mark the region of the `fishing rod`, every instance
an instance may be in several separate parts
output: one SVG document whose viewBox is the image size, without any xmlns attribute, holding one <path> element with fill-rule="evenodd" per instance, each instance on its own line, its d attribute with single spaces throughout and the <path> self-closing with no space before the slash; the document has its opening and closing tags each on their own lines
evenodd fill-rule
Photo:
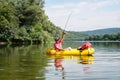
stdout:
<svg viewBox="0 0 120 80">
<path fill-rule="evenodd" d="M 64 32 L 66 28 L 69 20 L 72 13 L 73 12 L 71 12 L 68 17 L 64 28 L 63 30 Z"/>
</svg>

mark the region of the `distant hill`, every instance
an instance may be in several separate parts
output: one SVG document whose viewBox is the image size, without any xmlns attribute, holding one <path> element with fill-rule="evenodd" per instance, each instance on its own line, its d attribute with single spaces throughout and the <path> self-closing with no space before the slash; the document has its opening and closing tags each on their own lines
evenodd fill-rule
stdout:
<svg viewBox="0 0 120 80">
<path fill-rule="evenodd" d="M 92 35 L 94 34 L 95 35 L 108 34 L 112 34 L 120 32 L 120 28 L 106 28 L 104 29 L 100 29 L 88 31 L 84 31 L 81 33 L 85 34 Z"/>
<path fill-rule="evenodd" d="M 83 40 L 87 37 L 93 35 L 99 35 L 110 34 L 114 34 L 120 32 L 120 28 L 106 28 L 104 29 L 100 29 L 88 31 L 78 32 L 72 31 L 68 31 L 66 36 L 65 39 L 66 41 L 70 41 L 68 40 L 73 41 L 77 40 L 78 41 Z"/>
</svg>

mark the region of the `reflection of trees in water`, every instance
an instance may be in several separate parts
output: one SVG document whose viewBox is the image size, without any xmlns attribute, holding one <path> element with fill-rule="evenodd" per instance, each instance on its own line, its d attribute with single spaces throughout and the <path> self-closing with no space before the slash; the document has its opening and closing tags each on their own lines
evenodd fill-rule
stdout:
<svg viewBox="0 0 120 80">
<path fill-rule="evenodd" d="M 1 61 L 0 66 L 1 64 L 0 69 L 2 69 L 4 70 L 0 72 L 1 76 L 0 74 L 0 80 L 2 78 L 4 80 L 4 79 L 7 80 L 17 79 L 18 78 L 24 80 L 32 79 L 35 80 L 34 78 L 38 76 L 39 77 L 40 77 L 44 76 L 44 72 L 42 71 L 45 71 L 44 68 L 47 64 L 47 60 L 44 54 L 45 52 L 44 53 L 45 49 L 45 46 L 43 45 L 18 45 L 20 46 L 12 45 L 9 45 L 5 46 L 0 46 L 0 59 Z M 45 79 L 40 79 L 43 80 Z"/>
<path fill-rule="evenodd" d="M 92 42 L 93 47 L 108 47 L 115 48 L 119 48 L 120 46 L 120 42 Z"/>
</svg>

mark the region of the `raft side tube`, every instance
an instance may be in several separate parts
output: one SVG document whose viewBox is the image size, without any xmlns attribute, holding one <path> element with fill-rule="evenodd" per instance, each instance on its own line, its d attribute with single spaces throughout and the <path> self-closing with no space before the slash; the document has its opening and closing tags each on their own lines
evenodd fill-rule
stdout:
<svg viewBox="0 0 120 80">
<path fill-rule="evenodd" d="M 70 50 L 57 51 L 53 49 L 48 49 L 46 53 L 49 55 L 56 55 L 54 54 L 61 55 L 71 55 L 75 56 L 86 55 L 91 55 L 95 52 L 94 48 L 91 47 L 91 48 L 86 49 L 81 51 L 81 50 L 74 49 Z"/>
</svg>

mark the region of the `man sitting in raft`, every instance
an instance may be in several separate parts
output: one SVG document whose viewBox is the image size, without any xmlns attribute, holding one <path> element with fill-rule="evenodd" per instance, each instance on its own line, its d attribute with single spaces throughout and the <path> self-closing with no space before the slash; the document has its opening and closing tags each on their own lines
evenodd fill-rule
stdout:
<svg viewBox="0 0 120 80">
<path fill-rule="evenodd" d="M 55 38 L 54 48 L 56 51 L 65 50 L 71 50 L 71 47 L 65 48 L 63 50 L 62 46 L 62 43 L 64 39 L 66 33 L 64 32 L 63 31 L 61 39 L 58 37 Z"/>
</svg>

